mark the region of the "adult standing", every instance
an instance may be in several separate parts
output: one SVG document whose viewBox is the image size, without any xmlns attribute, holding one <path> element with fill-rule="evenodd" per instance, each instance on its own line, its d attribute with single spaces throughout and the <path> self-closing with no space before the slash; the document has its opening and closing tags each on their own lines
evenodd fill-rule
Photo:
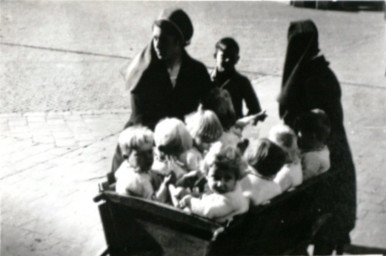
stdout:
<svg viewBox="0 0 386 256">
<path fill-rule="evenodd" d="M 190 57 L 185 48 L 190 42 L 194 31 L 192 23 L 189 17 L 182 9 L 164 9 L 154 23 L 152 29 L 152 40 L 130 64 L 130 65 L 122 71 L 126 81 L 126 88 L 131 90 L 131 107 L 132 111 L 131 116 L 125 128 L 132 125 L 142 125 L 154 129 L 155 125 L 162 119 L 166 117 L 175 117 L 183 119 L 185 115 L 197 109 L 200 99 L 210 90 L 211 84 L 209 73 L 204 65 L 200 62 Z M 112 175 L 122 162 L 123 158 L 118 147 L 113 160 L 112 171 L 108 177 L 110 182 L 114 182 L 114 176 Z"/>
<path fill-rule="evenodd" d="M 318 43 L 318 33 L 316 25 L 311 20 L 291 22 L 288 32 L 288 42 L 281 92 L 278 99 L 279 103 L 279 114 L 286 124 L 295 128 L 295 118 L 305 112 L 315 108 L 323 109 L 331 120 L 331 133 L 327 144 L 330 151 L 331 171 L 337 172 L 332 181 L 326 185 L 324 193 L 328 195 L 327 202 L 334 215 L 327 232 L 320 238 L 319 242 L 315 247 L 315 254 L 328 254 L 335 249 L 341 252 L 343 244 L 349 243 L 349 232 L 355 227 L 356 211 L 356 182 L 355 169 L 343 122 L 343 110 L 341 102 L 341 90 L 340 85 L 324 56 L 319 52 Z"/>
</svg>

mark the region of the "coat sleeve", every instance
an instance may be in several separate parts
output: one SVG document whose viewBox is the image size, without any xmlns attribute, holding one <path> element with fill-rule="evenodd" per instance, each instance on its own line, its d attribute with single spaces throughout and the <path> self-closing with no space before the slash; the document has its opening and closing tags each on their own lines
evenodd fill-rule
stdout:
<svg viewBox="0 0 386 256">
<path fill-rule="evenodd" d="M 257 96 L 249 79 L 245 78 L 244 82 L 243 83 L 243 97 L 245 101 L 248 110 L 248 114 L 246 115 L 250 115 L 258 113 L 262 110 L 261 109 L 260 103 Z"/>
</svg>

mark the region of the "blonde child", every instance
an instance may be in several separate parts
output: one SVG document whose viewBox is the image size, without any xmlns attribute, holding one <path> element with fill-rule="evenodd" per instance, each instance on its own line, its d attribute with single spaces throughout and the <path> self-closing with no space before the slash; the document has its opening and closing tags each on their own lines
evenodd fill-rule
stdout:
<svg viewBox="0 0 386 256">
<path fill-rule="evenodd" d="M 287 154 L 286 161 L 284 165 L 277 174 L 274 181 L 280 185 L 283 191 L 301 184 L 303 179 L 302 169 L 301 164 L 300 157 L 300 153 L 297 142 L 297 138 L 295 133 L 289 126 L 282 124 L 275 126 L 271 128 L 269 135 L 269 139 L 281 147 Z"/>
<path fill-rule="evenodd" d="M 182 179 L 176 185 L 188 186 L 192 188 L 196 181 L 202 177 L 202 173 L 201 166 L 203 159 L 209 149 L 211 144 L 219 140 L 223 133 L 223 129 L 221 124 L 218 118 L 214 112 L 210 110 L 203 110 L 202 105 L 200 105 L 197 111 L 185 117 L 186 126 L 189 132 L 193 138 L 193 147 L 182 155 L 182 161 L 184 161 L 189 172 L 190 173 L 184 176 L 187 179 Z"/>
<path fill-rule="evenodd" d="M 209 193 L 205 194 L 200 198 L 193 197 L 192 195 L 186 195 L 179 203 L 181 208 L 185 208 L 191 212 L 198 215 L 209 218 L 215 221 L 222 223 L 230 220 L 236 215 L 244 213 L 249 209 L 249 201 L 243 196 L 239 182 L 246 165 L 243 161 L 241 153 L 237 147 L 228 144 L 224 144 L 220 142 L 216 142 L 211 147 L 208 153 L 205 157 L 203 166 L 206 176 Z"/>
<path fill-rule="evenodd" d="M 153 162 L 153 143 L 154 143 L 152 131 L 144 127 L 133 126 L 126 129 L 120 134 L 118 142 L 120 148 L 123 155 L 124 161 L 115 173 L 116 180 L 116 193 L 124 195 L 132 195 L 147 198 L 151 198 L 157 188 L 153 187 L 151 174 L 149 172 Z"/>
<path fill-rule="evenodd" d="M 330 168 L 330 153 L 326 143 L 331 130 L 330 121 L 327 115 L 323 110 L 318 109 L 314 109 L 300 117 L 297 125 L 298 131 L 299 144 L 302 156 L 301 160 L 303 172 L 303 179 L 305 180 L 325 172 Z"/>
<path fill-rule="evenodd" d="M 156 155 L 152 170 L 165 177 L 160 189 L 163 191 L 162 201 L 167 201 L 169 197 L 174 205 L 177 205 L 179 198 L 192 191 L 185 189 L 193 187 L 194 181 L 191 180 L 197 180 L 200 175 L 199 166 L 201 156 L 197 150 L 193 149 L 193 139 L 183 122 L 176 118 L 165 118 L 158 123 L 155 128 L 154 137 L 155 137 Z"/>
<path fill-rule="evenodd" d="M 286 158 L 286 154 L 279 146 L 267 139 L 263 138 L 258 140 L 256 144 L 254 143 L 250 145 L 245 153 L 245 156 L 250 168 L 249 172 L 240 182 L 245 197 L 249 198 L 254 205 L 258 205 L 282 193 L 281 186 L 274 181 L 275 176 L 284 165 Z"/>
<path fill-rule="evenodd" d="M 209 150 L 211 143 L 215 142 L 219 140 L 223 133 L 223 129 L 220 121 L 217 116 L 213 111 L 209 110 L 204 110 L 201 104 L 197 111 L 185 117 L 185 122 L 188 130 L 192 137 L 194 141 L 193 148 L 196 148 L 201 155 L 205 155 L 208 150 Z"/>
<path fill-rule="evenodd" d="M 152 170 L 156 171 L 164 175 L 169 175 L 172 171 L 178 180 L 180 178 L 188 172 L 184 162 L 185 161 L 181 161 L 182 155 L 192 148 L 193 144 L 193 139 L 189 133 L 184 123 L 180 120 L 176 118 L 165 118 L 158 123 L 155 128 L 154 135 L 156 151 L 156 155 Z"/>
</svg>

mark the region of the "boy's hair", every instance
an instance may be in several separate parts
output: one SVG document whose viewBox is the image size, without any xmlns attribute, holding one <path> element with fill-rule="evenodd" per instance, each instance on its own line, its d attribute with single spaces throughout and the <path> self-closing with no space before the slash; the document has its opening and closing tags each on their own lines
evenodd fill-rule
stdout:
<svg viewBox="0 0 386 256">
<path fill-rule="evenodd" d="M 273 142 L 285 149 L 288 153 L 290 158 L 291 158 L 291 161 L 294 161 L 296 156 L 295 155 L 298 150 L 297 139 L 297 137 L 294 131 L 288 126 L 283 124 L 280 124 L 275 126 L 270 129 L 269 136 L 268 138 Z"/>
<path fill-rule="evenodd" d="M 229 37 L 226 37 L 221 39 L 216 43 L 215 48 L 215 55 L 219 49 L 229 54 L 233 54 L 238 57 L 240 49 L 238 43 L 233 38 Z"/>
<path fill-rule="evenodd" d="M 323 110 L 319 109 L 313 109 L 308 112 L 304 114 L 299 118 L 298 125 L 298 130 L 315 134 L 316 139 L 320 142 L 325 143 L 326 143 L 331 131 L 331 125 L 330 120 L 327 114 Z"/>
<path fill-rule="evenodd" d="M 267 177 L 271 176 L 276 175 L 283 166 L 285 162 L 286 158 L 286 154 L 284 150 L 280 147 L 266 138 L 262 138 L 257 141 L 257 145 L 254 143 L 248 148 L 245 154 L 248 164 L 255 168 L 258 172 L 260 174 Z"/>
<path fill-rule="evenodd" d="M 184 123 L 180 120 L 176 118 L 165 118 L 158 123 L 155 128 L 154 135 L 155 143 L 158 149 L 164 154 L 169 155 L 178 156 L 184 152 L 192 148 L 193 143 L 193 139 L 189 133 Z"/>
<path fill-rule="evenodd" d="M 223 132 L 222 126 L 217 116 L 213 111 L 209 110 L 204 110 L 201 104 L 197 111 L 191 114 L 186 116 L 185 119 L 186 126 L 193 138 L 199 137 L 206 142 L 213 142 L 218 140 L 221 136 Z"/>
<path fill-rule="evenodd" d="M 234 145 L 224 144 L 220 142 L 215 142 L 210 148 L 207 154 L 204 159 L 203 164 L 203 171 L 207 174 L 211 166 L 215 166 L 223 170 L 226 170 L 234 173 L 236 180 L 238 180 L 242 178 L 247 166 L 246 162 L 244 161 L 241 153 L 239 149 Z"/>
<path fill-rule="evenodd" d="M 120 147 L 122 151 L 125 151 L 125 149 L 130 150 L 136 149 L 139 150 L 148 150 L 153 148 L 154 142 L 153 132 L 149 129 L 147 127 L 137 126 L 131 126 L 120 133 L 118 140 L 119 147 Z"/>
<path fill-rule="evenodd" d="M 232 100 L 229 94 L 226 90 L 215 87 L 207 94 L 203 100 L 203 109 L 212 110 L 217 116 L 220 121 L 222 126 L 225 131 L 229 130 L 236 122 L 236 114 L 233 105 Z"/>
</svg>

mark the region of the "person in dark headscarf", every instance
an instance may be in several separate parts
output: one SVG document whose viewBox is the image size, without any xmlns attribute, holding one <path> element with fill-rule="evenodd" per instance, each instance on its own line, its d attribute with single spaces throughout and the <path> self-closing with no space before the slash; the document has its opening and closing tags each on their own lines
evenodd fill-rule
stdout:
<svg viewBox="0 0 386 256">
<path fill-rule="evenodd" d="M 131 116 L 124 128 L 134 125 L 142 125 L 154 129 L 155 125 L 162 119 L 166 117 L 176 117 L 182 120 L 185 115 L 190 113 L 196 110 L 200 100 L 211 88 L 211 82 L 209 74 L 205 66 L 200 62 L 190 57 L 184 48 L 190 43 L 194 30 L 192 23 L 188 15 L 181 9 L 172 8 L 163 10 L 159 16 L 155 21 L 152 28 L 153 36 L 152 40 L 134 60 L 128 66 L 123 69 L 122 73 L 126 81 L 126 88 L 131 90 L 131 107 L 132 111 Z M 112 174 L 119 166 L 123 159 L 118 147 L 113 159 Z M 113 174 L 108 176 L 110 182 L 114 182 Z"/>
<path fill-rule="evenodd" d="M 350 242 L 349 233 L 355 226 L 356 212 L 356 180 L 355 169 L 343 122 L 343 110 L 341 102 L 341 90 L 340 85 L 324 56 L 319 51 L 317 26 L 310 20 L 291 22 L 288 32 L 288 43 L 282 82 L 281 92 L 278 98 L 279 106 L 279 114 L 285 123 L 296 130 L 296 120 L 298 116 L 312 109 L 318 108 L 324 110 L 330 118 L 331 124 L 331 133 L 327 143 L 330 150 L 331 171 L 336 172 L 333 179 L 327 184 L 323 193 L 334 216 L 330 226 L 325 233 L 318 238 L 319 242 L 315 246 L 315 254 L 328 254 L 334 249 L 342 253 L 342 246 Z"/>
</svg>

